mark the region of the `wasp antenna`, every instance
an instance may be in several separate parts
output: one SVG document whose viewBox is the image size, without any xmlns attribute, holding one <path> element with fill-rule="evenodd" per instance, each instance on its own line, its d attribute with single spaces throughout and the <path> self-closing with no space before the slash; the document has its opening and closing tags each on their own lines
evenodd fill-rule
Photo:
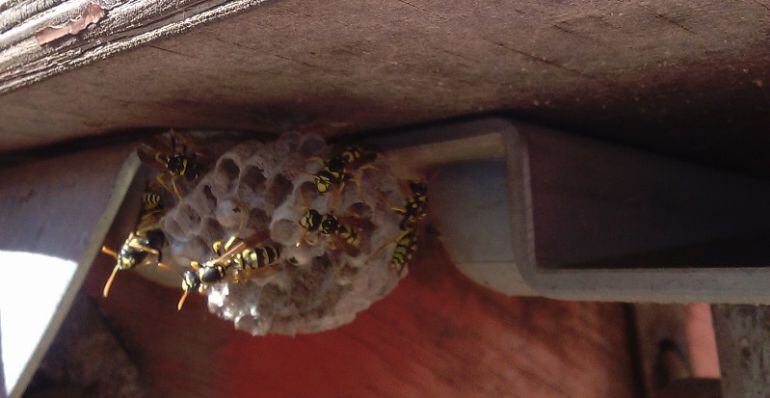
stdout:
<svg viewBox="0 0 770 398">
<path fill-rule="evenodd" d="M 119 271 L 119 267 L 115 266 L 103 289 L 103 297 L 106 298 L 108 297 L 109 291 L 117 273 Z"/>
<path fill-rule="evenodd" d="M 184 278 L 182 274 L 168 265 L 164 263 L 159 263 L 161 262 L 157 263 L 157 267 L 173 273 L 179 276 L 181 277 L 179 278 Z"/>
<path fill-rule="evenodd" d="M 118 257 L 118 256 L 116 252 L 112 250 L 105 246 L 102 246 L 101 250 L 102 252 L 115 258 L 116 260 Z"/>
<path fill-rule="evenodd" d="M 178 311 L 182 311 L 181 310 L 185 302 L 188 295 L 188 291 L 186 290 L 185 290 L 178 303 L 177 308 Z"/>
</svg>

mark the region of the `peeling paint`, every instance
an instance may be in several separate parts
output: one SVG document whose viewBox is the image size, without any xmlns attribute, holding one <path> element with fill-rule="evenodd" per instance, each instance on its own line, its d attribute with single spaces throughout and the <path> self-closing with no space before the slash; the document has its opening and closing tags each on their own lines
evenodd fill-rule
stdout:
<svg viewBox="0 0 770 398">
<path fill-rule="evenodd" d="M 106 14 L 103 8 L 97 4 L 93 3 L 88 3 L 84 9 L 80 17 L 73 19 L 62 25 L 58 26 L 50 26 L 36 33 L 35 38 L 40 46 L 68 35 L 75 35 L 90 25 L 96 23 L 103 18 Z"/>
</svg>

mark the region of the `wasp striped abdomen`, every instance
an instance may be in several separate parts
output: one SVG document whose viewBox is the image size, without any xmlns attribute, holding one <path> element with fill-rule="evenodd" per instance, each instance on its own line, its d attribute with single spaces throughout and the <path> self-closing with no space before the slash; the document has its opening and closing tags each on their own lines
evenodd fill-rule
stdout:
<svg viewBox="0 0 770 398">
<path fill-rule="evenodd" d="M 410 230 L 405 232 L 397 241 L 390 263 L 391 267 L 400 273 L 413 259 L 418 247 L 418 239 L 414 232 Z"/>
</svg>

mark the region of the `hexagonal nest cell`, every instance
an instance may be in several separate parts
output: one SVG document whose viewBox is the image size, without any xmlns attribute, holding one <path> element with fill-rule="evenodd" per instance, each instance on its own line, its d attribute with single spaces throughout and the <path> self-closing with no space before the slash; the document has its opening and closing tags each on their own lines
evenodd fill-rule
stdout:
<svg viewBox="0 0 770 398">
<path fill-rule="evenodd" d="M 318 193 L 313 177 L 327 165 L 322 161 L 337 152 L 316 135 L 285 134 L 278 139 L 267 143 L 252 141 L 239 143 L 221 156 L 213 167 L 182 200 L 163 217 L 161 225 L 170 243 L 167 259 L 178 267 L 188 267 L 191 260 L 202 261 L 216 257 L 210 248 L 213 242 L 227 239 L 232 236 L 245 240 L 261 231 L 269 231 L 269 238 L 261 244 L 278 246 L 281 250 L 277 274 L 235 282 L 231 280 L 211 284 L 205 289 L 210 312 L 234 322 L 236 328 L 255 335 L 309 333 L 331 329 L 352 321 L 356 314 L 393 290 L 404 273 L 394 270 L 389 264 L 400 228 L 401 215 L 392 209 L 393 204 L 403 204 L 406 198 L 399 182 L 380 156 L 364 167 L 348 170 L 353 179 L 325 193 Z M 355 246 L 348 245 L 337 236 L 308 231 L 300 225 L 300 220 L 311 208 L 322 214 L 333 214 L 344 224 L 349 222 L 356 235 Z"/>
</svg>

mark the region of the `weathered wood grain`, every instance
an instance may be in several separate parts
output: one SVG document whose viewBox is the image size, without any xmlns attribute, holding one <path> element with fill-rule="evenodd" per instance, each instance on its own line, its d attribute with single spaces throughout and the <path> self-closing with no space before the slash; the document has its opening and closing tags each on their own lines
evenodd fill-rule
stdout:
<svg viewBox="0 0 770 398">
<path fill-rule="evenodd" d="M 721 385 L 723 398 L 763 398 L 770 397 L 770 346 L 769 342 L 770 330 L 770 307 L 764 306 L 742 305 L 712 305 L 722 380 Z"/>
<path fill-rule="evenodd" d="M 21 0 L 15 4 L 11 5 L 12 2 L 0 2 L 0 33 L 27 19 L 37 14 L 47 10 L 65 1 L 66 0 Z"/>
<path fill-rule="evenodd" d="M 175 397 L 329 396 L 350 397 L 595 397 L 618 398 L 635 397 L 635 380 L 629 353 L 624 312 L 621 305 L 507 298 L 484 289 L 461 276 L 449 263 L 441 249 L 432 244 L 423 251 L 413 271 L 392 294 L 362 314 L 353 323 L 336 330 L 314 335 L 254 338 L 209 315 L 201 297 L 196 296 L 181 314 L 174 311 L 178 292 L 150 284 L 133 275 L 125 275 L 102 306 L 120 339 L 138 362 L 154 396 Z M 86 286 L 89 293 L 97 297 L 111 266 L 103 257 L 90 273 Z"/>
<path fill-rule="evenodd" d="M 55 78 L 0 96 L 0 149 L 21 148 L 137 127 L 193 127 L 273 130 L 287 127 L 316 128 L 328 134 L 384 128 L 468 114 L 499 111 L 607 139 L 769 176 L 770 166 L 764 159 L 770 145 L 763 128 L 770 122 L 767 110 L 770 83 L 770 58 L 764 35 L 770 25 L 767 2 L 702 0 L 691 2 L 540 2 L 527 0 L 470 2 L 456 1 L 365 1 L 279 0 L 264 3 L 242 14 L 190 30 L 179 36 L 148 42 L 154 36 L 140 29 L 132 33 L 146 45 L 125 46 L 132 36 L 118 37 L 76 50 L 83 38 L 71 38 L 73 52 L 49 62 L 29 63 L 14 72 L 17 79 Z M 191 20 L 174 19 L 158 22 L 168 28 L 188 26 Z M 134 49 L 100 61 L 116 47 Z M 80 68 L 93 59 L 99 62 Z"/>
</svg>

